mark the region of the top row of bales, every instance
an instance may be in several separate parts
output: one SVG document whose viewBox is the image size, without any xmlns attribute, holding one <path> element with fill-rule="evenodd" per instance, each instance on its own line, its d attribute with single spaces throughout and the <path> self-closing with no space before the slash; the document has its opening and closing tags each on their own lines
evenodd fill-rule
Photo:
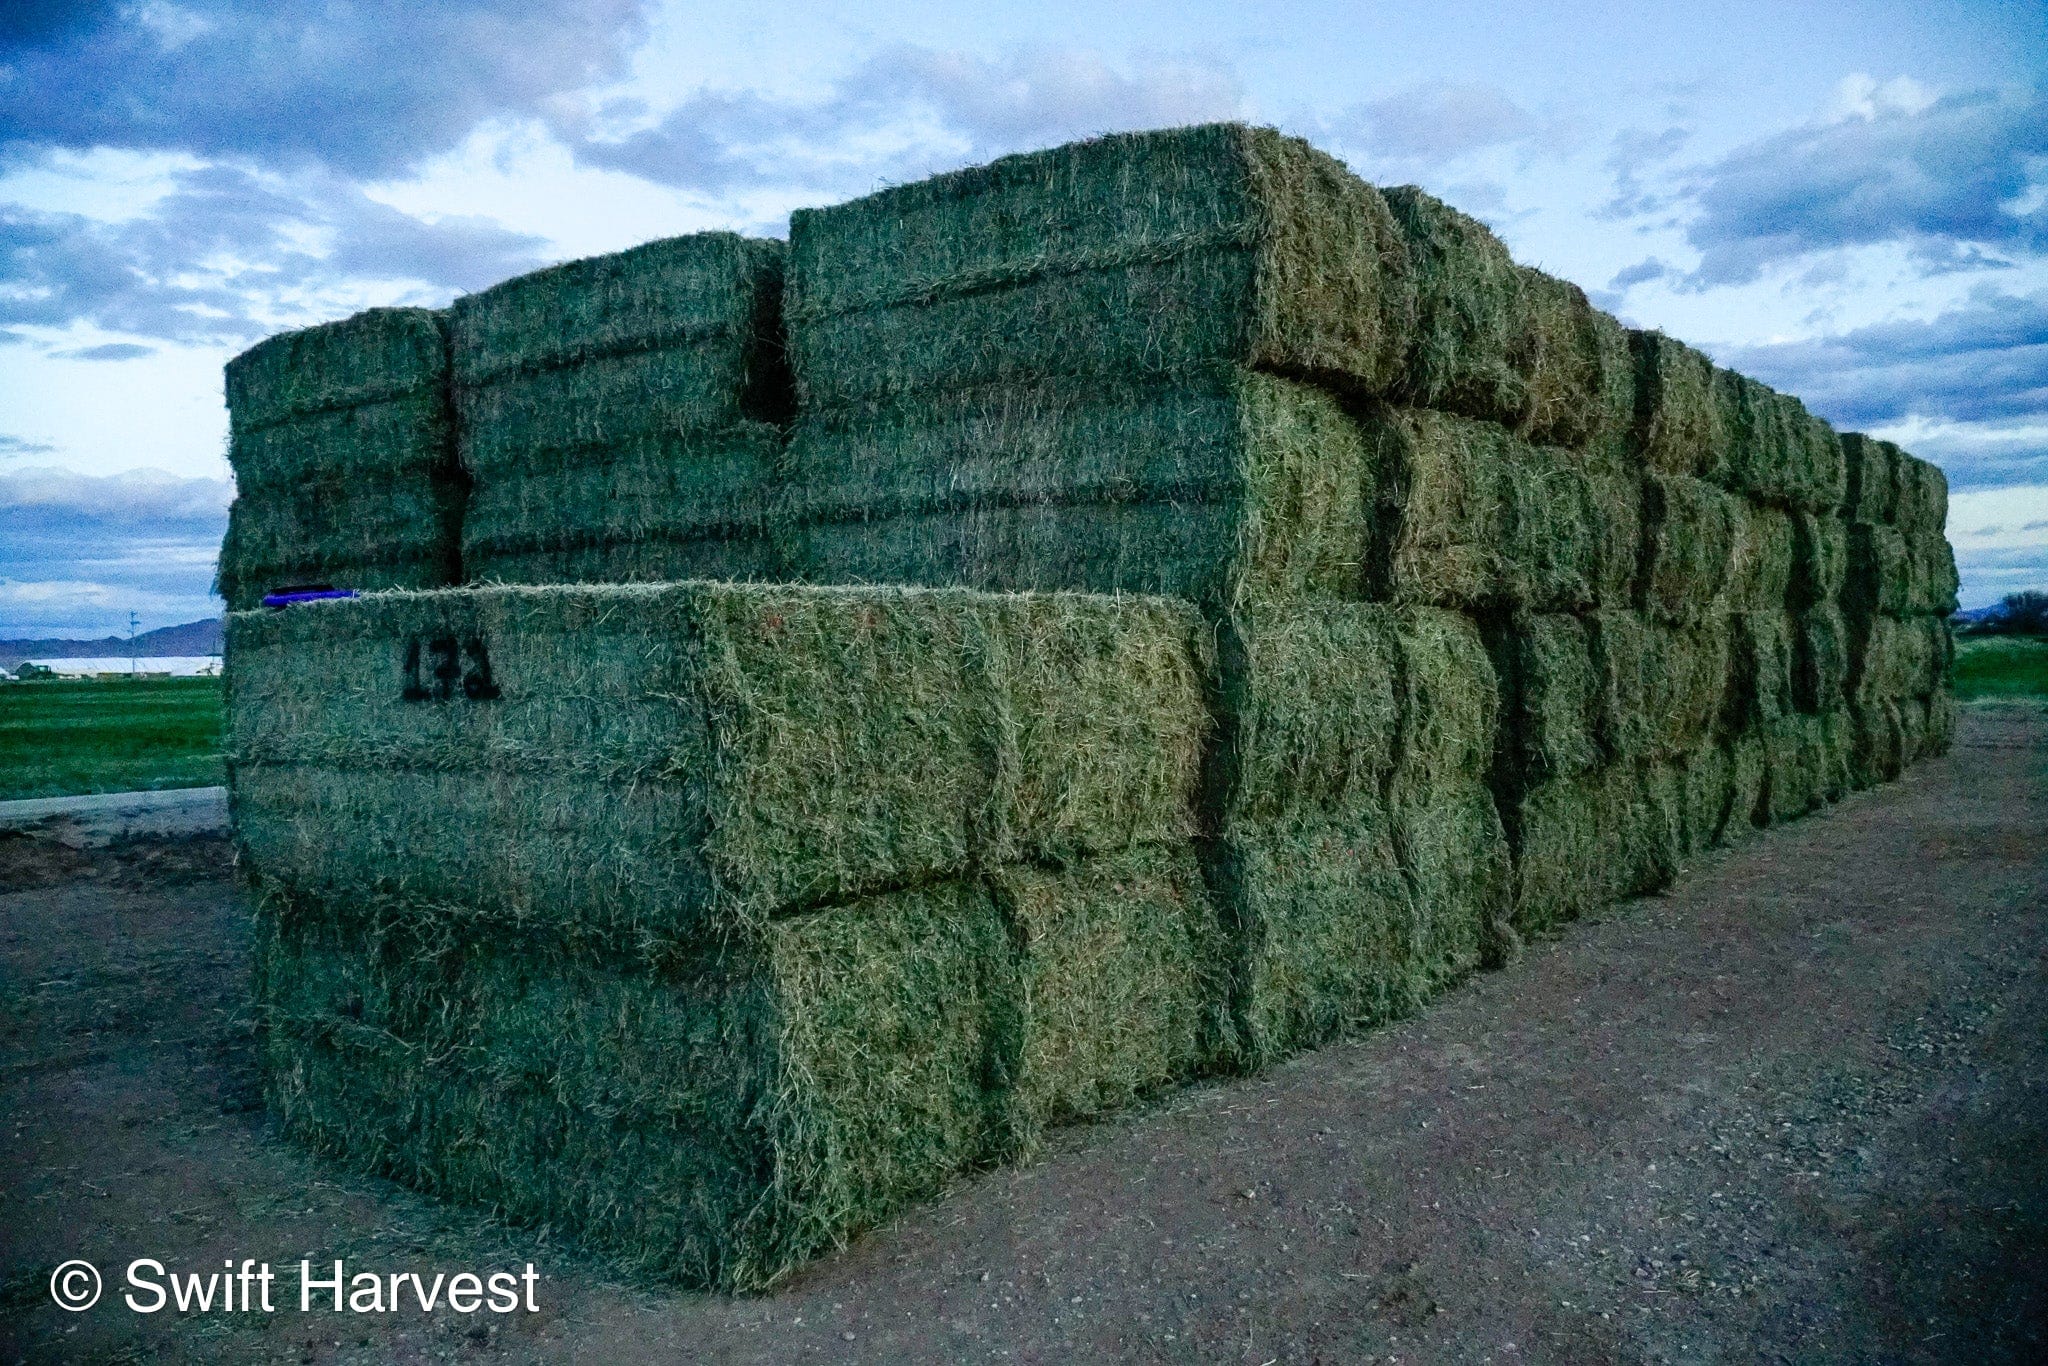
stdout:
<svg viewBox="0 0 2048 1366">
<path fill-rule="evenodd" d="M 1411 187 L 1379 191 L 1304 142 L 1237 124 L 1104 138 L 1000 161 L 793 216 L 790 247 L 713 232 L 536 272 L 459 301 L 450 311 L 389 310 L 268 340 L 230 365 L 231 455 L 244 494 L 223 558 L 221 586 L 236 607 L 292 582 L 432 587 L 457 582 L 741 577 L 842 578 L 883 567 L 817 527 L 928 517 L 939 505 L 1176 502 L 1215 472 L 1156 457 L 1158 424 L 1191 425 L 1155 402 L 1128 443 L 1085 440 L 989 442 L 987 430 L 1030 408 L 1041 418 L 1010 429 L 1098 437 L 1100 405 L 1076 403 L 1074 380 L 1090 379 L 1114 395 L 1143 395 L 1162 378 L 1242 368 L 1308 383 L 1351 404 L 1370 399 L 1478 418 L 1612 474 L 1650 470 L 1705 479 L 1768 504 L 1832 512 L 1848 496 L 1839 441 L 1800 405 L 1657 333 L 1629 333 L 1571 285 L 1515 263 L 1488 230 Z M 1089 572 L 1061 586 L 1148 588 L 1143 553 Z"/>
</svg>

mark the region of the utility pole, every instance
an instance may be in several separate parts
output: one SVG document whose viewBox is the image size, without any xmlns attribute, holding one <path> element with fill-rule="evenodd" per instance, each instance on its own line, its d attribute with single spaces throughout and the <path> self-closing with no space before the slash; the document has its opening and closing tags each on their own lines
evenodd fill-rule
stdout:
<svg viewBox="0 0 2048 1366">
<path fill-rule="evenodd" d="M 131 649 L 131 682 L 135 679 L 138 669 L 138 663 L 135 651 L 135 639 L 139 621 L 138 615 L 132 609 L 129 615 L 129 641 Z"/>
</svg>

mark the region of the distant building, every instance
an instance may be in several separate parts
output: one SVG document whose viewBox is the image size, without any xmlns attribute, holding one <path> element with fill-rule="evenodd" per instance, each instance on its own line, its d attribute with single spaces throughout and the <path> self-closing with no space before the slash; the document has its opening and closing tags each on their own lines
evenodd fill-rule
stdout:
<svg viewBox="0 0 2048 1366">
<path fill-rule="evenodd" d="M 132 660 L 127 657 L 45 658 L 26 662 L 46 668 L 59 677 L 72 678 L 94 678 L 114 675 L 148 677 L 218 677 L 222 670 L 222 657 L 218 655 L 140 657 Z"/>
</svg>

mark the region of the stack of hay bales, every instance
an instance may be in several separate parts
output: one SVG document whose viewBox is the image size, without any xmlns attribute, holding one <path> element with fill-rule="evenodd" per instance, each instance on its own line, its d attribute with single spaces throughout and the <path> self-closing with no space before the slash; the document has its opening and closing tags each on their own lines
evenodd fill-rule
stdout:
<svg viewBox="0 0 2048 1366">
<path fill-rule="evenodd" d="M 1846 681 L 1853 735 L 1851 779 L 1859 787 L 1887 781 L 1918 759 L 1947 752 L 1956 720 L 1952 686 L 1953 644 L 1949 620 L 1956 607 L 1957 576 L 1952 551 L 1944 535 L 1948 487 L 1940 469 L 1881 440 L 1853 433 L 1845 437 L 1847 545 L 1843 600 L 1848 638 Z"/>
<path fill-rule="evenodd" d="M 1415 1007 L 1533 931 L 1668 881 L 1691 852 L 1885 777 L 1948 742 L 1946 614 L 1955 590 L 1939 472 L 1878 441 L 1837 437 L 1799 405 L 1659 334 L 1628 332 L 1570 285 L 1516 264 L 1486 228 L 1410 187 L 1380 192 L 1298 140 L 1223 125 L 1098 139 L 795 215 L 789 249 L 708 233 L 521 277 L 455 306 L 451 369 L 438 315 L 390 310 L 263 345 L 229 370 L 243 498 L 222 569 L 239 608 L 281 575 L 433 587 L 476 580 L 533 581 L 234 615 L 229 636 L 230 775 L 242 866 L 260 892 L 259 992 L 269 1093 L 291 1129 L 360 1166 L 575 1234 L 633 1264 L 702 1284 L 753 1288 L 973 1166 L 1030 1152 L 1047 1126 L 1109 1112 L 1212 1068 L 1243 1068 Z M 297 477 L 357 512 L 331 545 L 272 497 Z"/>
<path fill-rule="evenodd" d="M 232 610 L 255 607 L 266 594 L 286 587 L 319 585 L 360 589 L 438 587 L 460 582 L 459 545 L 464 484 L 456 462 L 453 421 L 448 407 L 445 314 L 417 308 L 379 308 L 339 322 L 274 336 L 235 358 L 226 369 L 226 391 L 237 492 L 218 570 L 218 589 Z"/>
<path fill-rule="evenodd" d="M 772 471 L 790 405 L 780 332 L 782 243 L 715 232 L 658 241 L 522 276 L 458 301 L 451 311 L 452 368 L 462 463 L 473 485 L 462 533 L 464 570 L 470 582 L 607 582 L 774 578 L 768 519 Z"/>
<path fill-rule="evenodd" d="M 789 451 L 793 570 L 811 579 L 1170 594 L 1196 603 L 1217 635 L 1217 729 L 1205 782 L 1203 860 L 1231 931 L 1233 1009 L 1247 1063 L 1314 1042 L 1345 1026 L 1399 1014 L 1476 966 L 1505 905 L 1505 846 L 1486 783 L 1498 698 L 1477 626 L 1436 603 L 1388 601 L 1370 571 L 1382 498 L 1370 403 L 1407 373 L 1417 296 L 1410 247 L 1386 199 L 1324 154 L 1272 131 L 1220 125 L 1081 142 L 793 215 L 786 313 L 800 408 Z"/>
<path fill-rule="evenodd" d="M 360 1166 L 579 1235 L 633 1263 L 703 1284 L 756 1286 L 973 1166 L 1029 1149 L 1043 1126 L 1128 1103 L 1207 1066 L 1223 1046 L 1216 918 L 1188 841 L 1207 718 L 1199 621 L 1174 602 L 907 590 L 688 585 L 481 589 L 381 596 L 232 619 L 229 709 L 237 829 L 245 870 L 263 890 L 259 976 L 271 1097 L 290 1129 Z"/>
</svg>

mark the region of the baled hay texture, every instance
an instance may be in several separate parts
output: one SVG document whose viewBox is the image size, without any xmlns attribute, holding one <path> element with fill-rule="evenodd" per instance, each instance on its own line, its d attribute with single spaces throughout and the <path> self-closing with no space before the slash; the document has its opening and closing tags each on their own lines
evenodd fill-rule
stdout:
<svg viewBox="0 0 2048 1366">
<path fill-rule="evenodd" d="M 1918 533 L 1906 539 L 1905 548 L 1908 564 L 1905 608 L 1908 614 L 1927 614 L 1948 617 L 1956 610 L 1959 580 L 1952 547 L 1944 535 L 1937 531 Z"/>
<path fill-rule="evenodd" d="M 1523 318 L 1525 277 L 1488 227 L 1411 185 L 1383 192 L 1408 249 L 1417 310 L 1404 373 L 1396 389 L 1402 401 L 1421 407 L 1448 411 L 1513 428 L 1520 428 L 1531 413 L 1527 375 L 1517 369 L 1515 353 L 1527 329 Z"/>
<path fill-rule="evenodd" d="M 1927 726 L 1924 744 L 1925 757 L 1937 757 L 1947 754 L 1953 745 L 1958 718 L 1957 703 L 1952 689 L 1945 686 L 1932 694 L 1927 700 Z"/>
<path fill-rule="evenodd" d="M 1670 621 L 1691 621 L 1721 606 L 1730 583 L 1735 546 L 1738 500 L 1707 482 L 1685 476 L 1645 475 L 1644 480 L 1644 558 L 1640 589 L 1642 606 L 1653 616 Z"/>
<path fill-rule="evenodd" d="M 1908 457 L 1893 443 L 1858 433 L 1845 433 L 1840 438 L 1844 454 L 1845 480 L 1844 514 L 1848 520 L 1876 525 L 1891 525 L 1897 516 L 1902 461 Z"/>
<path fill-rule="evenodd" d="M 1850 753 L 1849 776 L 1851 787 L 1861 790 L 1896 779 L 1902 770 L 1904 759 L 1902 750 L 1903 736 L 1898 703 L 1891 701 L 1859 701 L 1851 703 L 1847 710 L 1850 732 Z"/>
<path fill-rule="evenodd" d="M 1900 698 L 1896 704 L 1900 722 L 1900 755 L 1903 767 L 1919 763 L 1930 755 L 1931 709 L 1925 699 L 1917 697 Z"/>
<path fill-rule="evenodd" d="M 1848 695 L 1862 703 L 1922 698 L 1939 689 L 1947 675 L 1953 643 L 1945 620 L 1925 616 L 1904 620 L 1880 617 L 1852 622 L 1850 632 Z"/>
<path fill-rule="evenodd" d="M 1810 413 L 1799 399 L 1783 394 L 1779 400 L 1788 412 L 1784 419 L 1790 431 L 1788 448 L 1792 462 L 1792 479 L 1787 501 L 1793 506 L 1811 513 L 1833 515 L 1841 506 L 1846 496 L 1846 461 L 1839 437 L 1828 422 Z"/>
<path fill-rule="evenodd" d="M 1398 629 L 1401 649 L 1401 738 L 1393 782 L 1409 790 L 1425 792 L 1483 779 L 1490 768 L 1501 714 L 1500 689 L 1479 628 L 1467 617 L 1438 609 L 1416 608 L 1400 612 Z"/>
<path fill-rule="evenodd" d="M 344 321 L 273 337 L 235 358 L 226 368 L 232 435 L 230 451 L 239 493 L 222 550 L 217 587 L 233 609 L 254 607 L 265 593 L 287 586 L 317 583 L 360 588 L 445 586 L 459 579 L 459 525 L 463 495 L 446 392 L 446 352 L 441 314 L 421 309 L 376 309 Z"/>
<path fill-rule="evenodd" d="M 1946 477 L 1942 470 L 1929 462 L 1901 453 L 1899 460 L 1899 493 L 1895 524 L 1906 535 L 1938 535 L 1944 531 L 1947 517 L 1948 489 Z"/>
<path fill-rule="evenodd" d="M 448 361 L 443 312 L 416 308 L 377 308 L 342 321 L 275 335 L 235 357 L 226 367 L 225 382 L 232 434 L 237 438 L 324 413 L 367 407 L 423 396 L 437 398 L 445 388 Z M 279 441 L 230 451 L 238 478 L 255 482 L 287 481 L 302 471 L 305 461 L 289 442 Z"/>
<path fill-rule="evenodd" d="M 1338 388 L 1378 393 L 1397 375 L 1414 314 L 1405 251 L 1384 200 L 1335 160 L 1273 130 L 1218 124 L 1097 139 L 998 161 L 792 216 L 786 306 L 792 359 L 805 409 L 935 390 L 1065 375 L 1120 376 L 1222 362 L 1311 377 Z"/>
<path fill-rule="evenodd" d="M 1234 621 L 1235 654 L 1226 647 L 1218 692 L 1220 709 L 1228 719 L 1229 816 L 1237 820 L 1272 820 L 1298 807 L 1331 807 L 1379 795 L 1400 753 L 1404 671 L 1402 637 L 1404 614 L 1383 605 L 1314 601 L 1272 605 Z M 1422 655 L 1428 667 L 1442 669 L 1440 652 Z M 1445 679 L 1438 688 L 1454 688 L 1457 680 Z"/>
<path fill-rule="evenodd" d="M 1556 778 L 1569 777 L 1594 767 L 1603 756 L 1599 742 L 1603 688 L 1587 626 L 1569 615 L 1542 615 L 1505 620 L 1487 632 L 1487 641 L 1503 694 L 1502 734 L 1498 757 L 1498 780 L 1507 790 L 1522 791 Z"/>
<path fill-rule="evenodd" d="M 1730 619 L 1732 637 L 1731 664 L 1725 711 L 1726 724 L 1733 731 L 1762 730 L 1793 710 L 1795 690 L 1795 620 L 1785 612 L 1757 612 L 1738 615 Z"/>
<path fill-rule="evenodd" d="M 783 243 L 716 232 L 654 241 L 624 252 L 580 260 L 516 278 L 458 301 L 451 310 L 452 367 L 462 421 L 464 466 L 480 477 L 560 465 L 573 453 L 595 453 L 786 416 L 789 405 L 779 320 Z"/>
<path fill-rule="evenodd" d="M 537 455 L 522 468 L 505 467 L 475 484 L 463 522 L 463 567 L 468 579 L 480 582 L 654 582 L 693 579 L 762 579 L 778 577 L 768 521 L 770 480 L 782 446 L 777 428 L 744 423 L 721 432 L 640 441 L 596 452 Z"/>
<path fill-rule="evenodd" d="M 460 579 L 458 529 L 463 509 L 460 481 L 420 471 L 392 472 L 374 486 L 364 486 L 359 475 L 312 475 L 297 487 L 250 488 L 233 502 L 219 561 L 216 588 L 232 610 L 255 609 L 266 594 L 293 585 L 323 585 L 361 590 L 446 587 Z"/>
<path fill-rule="evenodd" d="M 1810 607 L 1836 602 L 1842 597 L 1847 580 L 1849 526 L 1835 514 L 1798 512 L 1791 515 L 1793 559 L 1789 586 L 1789 600 L 1794 607 Z"/>
<path fill-rule="evenodd" d="M 1753 730 L 1734 737 L 1727 744 L 1730 761 L 1730 812 L 1724 835 L 1725 842 L 1733 842 L 1747 836 L 1765 824 L 1766 816 L 1764 805 L 1767 771 L 1763 730 Z"/>
<path fill-rule="evenodd" d="M 1635 581 L 1640 534 L 1640 488 L 1633 480 L 1585 472 L 1563 450 L 1520 442 L 1494 424 L 1418 409 L 1379 409 L 1365 424 L 1375 485 L 1381 491 L 1384 558 L 1375 553 L 1368 579 L 1375 593 L 1399 601 L 1473 610 L 1499 602 L 1538 611 L 1574 610 L 1603 602 L 1624 603 Z"/>
<path fill-rule="evenodd" d="M 1460 980 L 1478 966 L 1502 966 L 1520 944 L 1513 922 L 1513 889 L 1508 844 L 1494 795 L 1481 779 L 1421 786 L 1397 780 L 1390 788 L 1388 807 L 1402 870 L 1417 917 L 1418 975 L 1424 998 Z"/>
<path fill-rule="evenodd" d="M 1705 355 L 1660 332 L 1631 331 L 1628 335 L 1635 365 L 1635 443 L 1643 466 L 1667 474 L 1712 477 L 1725 455 L 1727 440 L 1722 409 L 1714 390 L 1714 368 Z"/>
<path fill-rule="evenodd" d="M 1776 611 L 1786 605 L 1795 571 L 1796 543 L 1795 514 L 1740 499 L 1731 504 L 1736 530 L 1726 602 L 1731 611 Z"/>
<path fill-rule="evenodd" d="M 1362 595 L 1372 471 L 1360 429 L 1326 391 L 1254 372 L 1220 369 L 1158 382 L 1088 386 L 1049 384 L 944 396 L 915 405 L 807 415 L 788 450 L 792 570 L 813 581 L 957 584 L 990 589 L 1157 592 L 1197 599 L 1217 611 L 1260 598 L 1316 592 L 1354 598 Z"/>
<path fill-rule="evenodd" d="M 989 1087 L 1004 1051 L 999 994 L 1010 947 L 994 906 L 976 884 L 948 882 L 776 923 L 748 942 L 653 966 L 585 958 L 526 937 L 446 937 L 401 922 L 338 928 L 319 911 L 269 909 L 259 927 L 258 1006 L 265 1024 L 265 1089 L 287 1132 L 360 1168 L 566 1233 L 636 1269 L 710 1288 L 760 1289 L 802 1260 L 936 1192 L 953 1174 L 998 1155 L 998 1102 Z"/>
<path fill-rule="evenodd" d="M 1420 960 L 1421 921 L 1400 868 L 1389 817 L 1378 799 L 1362 799 L 1329 809 L 1303 807 L 1282 818 L 1231 825 L 1220 838 L 1217 856 L 1232 909 L 1235 1013 L 1242 1022 L 1243 1063 L 1249 1069 L 1347 1030 L 1406 1014 L 1422 996 L 1428 965 Z"/>
<path fill-rule="evenodd" d="M 1846 711 L 1838 710 L 1823 716 L 1798 715 L 1782 717 L 1764 731 L 1762 745 L 1766 770 L 1764 808 L 1768 821 L 1773 825 L 1799 817 L 1839 797 L 1849 789 L 1854 759 L 1853 725 Z"/>
<path fill-rule="evenodd" d="M 1592 463 L 1617 471 L 1625 465 L 1635 408 L 1635 365 L 1626 328 L 1592 306 L 1580 287 L 1529 268 L 1520 268 L 1521 302 L 1517 335 L 1510 341 L 1510 365 L 1525 377 L 1526 411 L 1519 430 L 1533 443 L 1588 451 Z"/>
<path fill-rule="evenodd" d="M 1798 711 L 1817 714 L 1833 712 L 1844 706 L 1849 666 L 1849 632 L 1841 610 L 1830 603 L 1805 610 L 1797 616 L 1794 643 L 1794 700 Z"/>
<path fill-rule="evenodd" d="M 1662 886 L 1672 873 L 1666 813 L 1653 805 L 1644 764 L 1622 763 L 1539 787 L 1502 806 L 1513 862 L 1515 927 L 1523 933 L 1540 932 L 1610 902 Z"/>
<path fill-rule="evenodd" d="M 1009 1145 L 1016 1153 L 1034 1150 L 1045 1127 L 1119 1110 L 1216 1062 L 1227 1038 L 1228 949 L 1191 846 L 1140 848 L 1061 868 L 1015 865 L 991 873 L 989 882 L 1017 945 L 1015 997 L 1017 1056 L 1007 1098 Z"/>
<path fill-rule="evenodd" d="M 943 592 L 690 584 L 664 587 L 512 588 L 383 596 L 230 619 L 228 714 L 238 837 L 250 868 L 296 889 L 337 899 L 448 909 L 632 942 L 758 926 L 768 915 L 1025 857 L 1075 855 L 1185 837 L 1206 729 L 1199 625 L 1184 605 Z"/>
<path fill-rule="evenodd" d="M 1846 571 L 1842 596 L 1843 605 L 1852 615 L 1904 615 L 1912 602 L 1913 563 L 1906 537 L 1892 528 L 1852 522 L 1848 530 Z"/>
<path fill-rule="evenodd" d="M 1683 627 L 1662 625 L 1631 612 L 1603 612 L 1588 619 L 1590 657 L 1598 679 L 1596 724 L 1605 760 L 1683 756 L 1709 739 L 1724 710 L 1732 662 L 1732 634 L 1725 618 L 1714 617 Z"/>
<path fill-rule="evenodd" d="M 1797 399 L 1778 393 L 1756 381 L 1729 371 L 1716 371 L 1716 395 L 1722 410 L 1725 457 L 1716 481 L 1759 502 L 1817 512 L 1832 512 L 1842 505 L 1845 495 L 1845 460 L 1840 440 L 1826 423 L 1812 416 Z"/>
<path fill-rule="evenodd" d="M 1730 748 L 1718 743 L 1706 743 L 1671 765 L 1677 789 L 1680 814 L 1680 848 L 1688 855 L 1724 844 L 1737 833 L 1730 824 L 1739 815 L 1741 825 L 1747 826 L 1749 811 L 1735 812 L 1736 793 L 1734 763 Z"/>
</svg>

